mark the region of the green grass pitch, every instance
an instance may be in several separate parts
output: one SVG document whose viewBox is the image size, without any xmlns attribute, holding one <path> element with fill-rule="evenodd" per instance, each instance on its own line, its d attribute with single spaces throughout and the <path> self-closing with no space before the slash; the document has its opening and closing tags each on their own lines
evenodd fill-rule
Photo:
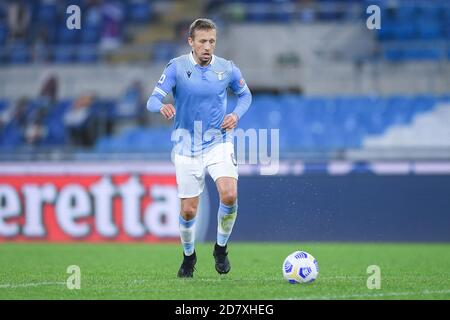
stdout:
<svg viewBox="0 0 450 320">
<path fill-rule="evenodd" d="M 327 243 L 240 243 L 231 241 L 229 245 L 229 255 L 232 266 L 231 273 L 221 276 L 216 273 L 212 253 L 213 243 L 196 244 L 198 259 L 195 279 L 177 279 L 176 275 L 182 256 L 180 244 L 46 244 L 6 243 L 0 244 L 0 299 L 183 299 L 229 300 L 256 299 L 450 299 L 450 244 Z M 320 273 L 316 281 L 305 285 L 291 285 L 283 279 L 281 269 L 285 257 L 295 250 L 304 250 L 315 256 L 319 263 Z M 78 265 L 81 271 L 81 289 L 69 290 L 65 284 L 69 276 L 66 268 L 71 265 Z M 370 265 L 378 265 L 381 269 L 381 289 L 368 289 L 366 284 L 369 276 L 366 269 Z"/>
</svg>

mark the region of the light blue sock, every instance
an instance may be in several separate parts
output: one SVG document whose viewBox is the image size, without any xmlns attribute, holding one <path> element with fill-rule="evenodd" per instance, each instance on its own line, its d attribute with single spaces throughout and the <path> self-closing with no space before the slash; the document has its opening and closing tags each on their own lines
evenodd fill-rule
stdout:
<svg viewBox="0 0 450 320">
<path fill-rule="evenodd" d="M 195 246 L 194 248 L 195 240 L 195 222 L 196 218 L 190 219 L 192 220 L 186 221 L 180 214 L 179 219 L 179 221 L 180 237 L 184 252 L 186 256 L 191 256 L 194 252 Z"/>
<path fill-rule="evenodd" d="M 218 217 L 217 240 L 217 244 L 222 247 L 226 245 L 231 234 L 237 215 L 237 209 L 238 207 L 237 202 L 234 205 L 230 206 L 220 203 L 218 213 Z"/>
</svg>

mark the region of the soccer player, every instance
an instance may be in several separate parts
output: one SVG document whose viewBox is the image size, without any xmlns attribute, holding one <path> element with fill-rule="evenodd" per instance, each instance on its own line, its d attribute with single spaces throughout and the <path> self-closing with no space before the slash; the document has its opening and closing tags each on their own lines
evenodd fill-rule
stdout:
<svg viewBox="0 0 450 320">
<path fill-rule="evenodd" d="M 188 40 L 192 52 L 170 60 L 147 103 L 147 108 L 153 112 L 159 112 L 167 119 L 174 119 L 174 123 L 172 160 L 175 166 L 178 195 L 181 201 L 179 223 L 181 241 L 183 248 L 183 261 L 178 272 L 178 277 L 185 278 L 193 277 L 194 268 L 197 261 L 195 249 L 195 226 L 199 197 L 204 188 L 205 171 L 208 172 L 216 184 L 220 199 L 218 214 L 217 239 L 213 253 L 216 271 L 220 274 L 228 273 L 231 267 L 228 257 L 227 244 L 236 219 L 238 206 L 237 199 L 237 187 L 238 173 L 232 134 L 239 120 L 251 105 L 252 96 L 240 71 L 232 62 L 214 55 L 216 44 L 216 25 L 209 19 L 197 19 L 190 26 Z M 228 86 L 238 96 L 238 103 L 231 114 L 226 114 Z M 163 103 L 163 99 L 171 90 L 174 94 L 174 105 Z"/>
</svg>

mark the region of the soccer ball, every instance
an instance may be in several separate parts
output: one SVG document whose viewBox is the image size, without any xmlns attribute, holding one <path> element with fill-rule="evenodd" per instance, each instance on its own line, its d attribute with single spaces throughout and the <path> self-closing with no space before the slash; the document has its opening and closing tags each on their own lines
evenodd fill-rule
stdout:
<svg viewBox="0 0 450 320">
<path fill-rule="evenodd" d="M 299 283 L 304 283 L 313 282 L 317 277 L 319 273 L 319 269 L 318 264 L 316 260 L 313 256 L 308 253 L 304 251 L 295 251 L 286 258 L 283 264 L 282 269 L 283 275 L 286 280 L 290 283 L 294 284 Z"/>
</svg>

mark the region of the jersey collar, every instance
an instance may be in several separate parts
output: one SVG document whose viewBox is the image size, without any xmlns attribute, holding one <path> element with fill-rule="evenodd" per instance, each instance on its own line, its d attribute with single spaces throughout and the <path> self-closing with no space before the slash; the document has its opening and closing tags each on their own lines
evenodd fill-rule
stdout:
<svg viewBox="0 0 450 320">
<path fill-rule="evenodd" d="M 193 55 L 193 51 L 191 51 L 189 55 L 189 58 L 191 62 L 194 66 L 198 64 L 194 58 Z M 211 65 L 212 66 L 214 64 L 215 60 L 215 56 L 213 53 L 212 58 L 209 65 L 205 66 L 207 67 Z"/>
</svg>

